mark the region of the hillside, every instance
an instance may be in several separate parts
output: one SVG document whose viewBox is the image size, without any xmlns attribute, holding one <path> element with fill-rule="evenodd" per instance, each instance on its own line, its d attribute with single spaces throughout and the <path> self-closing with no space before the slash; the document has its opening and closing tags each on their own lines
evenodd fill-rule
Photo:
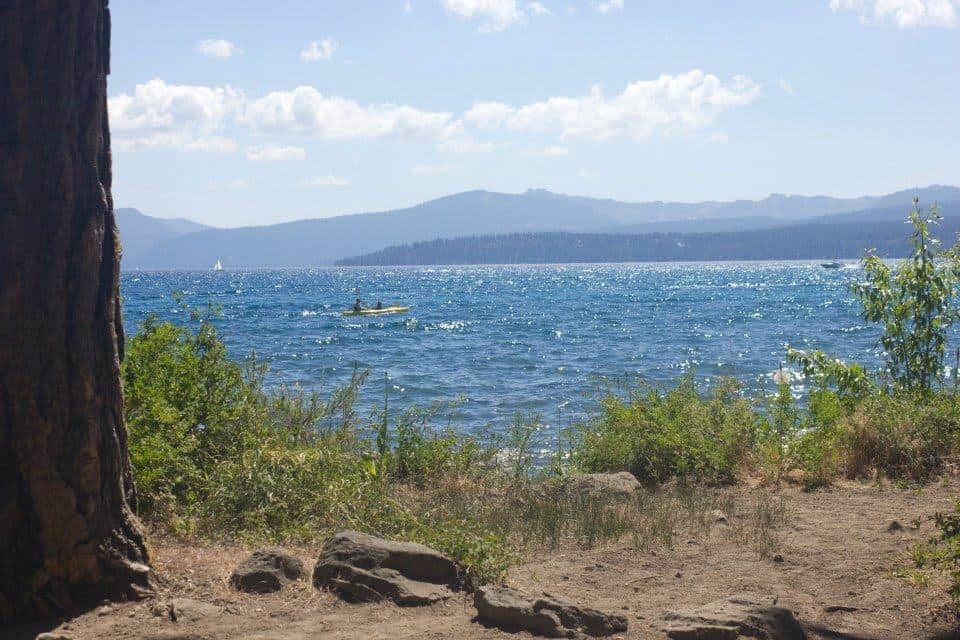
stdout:
<svg viewBox="0 0 960 640">
<path fill-rule="evenodd" d="M 805 223 L 764 229 L 703 233 L 656 233 L 634 234 L 546 232 L 493 235 L 435 240 L 391 247 L 376 252 L 338 261 L 342 265 L 506 264 L 517 263 L 536 263 L 747 260 L 857 258 L 866 249 L 874 248 L 882 256 L 899 257 L 907 250 L 904 206 L 899 206 L 817 218 Z M 935 232 L 946 244 L 960 232 L 960 202 L 949 202 L 940 207 L 946 220 Z"/>
<path fill-rule="evenodd" d="M 356 214 L 262 226 L 229 229 L 205 228 L 186 233 L 162 219 L 163 229 L 155 231 L 120 220 L 124 252 L 123 269 L 207 269 L 219 258 L 227 268 L 286 267 L 331 264 L 336 261 L 398 245 L 431 240 L 475 236 L 539 232 L 642 233 L 712 232 L 767 229 L 806 221 L 817 215 L 836 214 L 895 206 L 903 212 L 914 194 L 924 201 L 960 201 L 960 188 L 934 186 L 877 197 L 847 199 L 774 195 L 759 201 L 683 203 L 630 203 L 557 194 L 535 189 L 521 194 L 470 191 L 432 200 L 409 208 L 377 213 Z"/>
<path fill-rule="evenodd" d="M 166 219 L 149 216 L 134 208 L 117 208 L 116 217 L 121 239 L 125 262 L 128 255 L 134 259 L 158 244 L 169 241 L 181 236 L 210 228 L 205 225 L 181 218 Z"/>
</svg>

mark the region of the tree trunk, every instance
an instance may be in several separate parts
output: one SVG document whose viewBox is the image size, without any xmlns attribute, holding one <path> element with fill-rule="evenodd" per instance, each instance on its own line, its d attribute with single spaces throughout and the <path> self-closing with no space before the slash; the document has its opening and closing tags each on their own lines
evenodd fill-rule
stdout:
<svg viewBox="0 0 960 640">
<path fill-rule="evenodd" d="M 110 29 L 107 0 L 3 0 L 0 4 L 0 551 L 0 622 L 54 615 L 100 600 L 148 593 L 153 586 L 142 529 L 134 513 L 135 497 L 124 428 L 119 364 L 123 340 L 119 301 L 119 245 L 111 194 L 111 162 L 106 98 Z"/>
</svg>

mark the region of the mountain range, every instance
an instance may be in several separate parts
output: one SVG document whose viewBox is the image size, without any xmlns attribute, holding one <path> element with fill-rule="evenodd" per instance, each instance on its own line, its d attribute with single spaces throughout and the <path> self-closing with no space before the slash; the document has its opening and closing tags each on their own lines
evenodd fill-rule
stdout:
<svg viewBox="0 0 960 640">
<path fill-rule="evenodd" d="M 208 269 L 219 259 L 226 268 L 289 267 L 331 264 L 394 247 L 429 241 L 484 236 L 557 232 L 639 236 L 654 234 L 742 234 L 814 223 L 822 234 L 831 225 L 884 220 L 895 223 L 906 215 L 914 195 L 924 202 L 960 202 L 960 188 L 936 185 L 883 195 L 848 198 L 772 195 L 762 200 L 714 201 L 695 203 L 653 202 L 632 203 L 559 194 L 543 190 L 530 190 L 521 194 L 471 191 L 435 199 L 406 209 L 303 220 L 272 225 L 224 229 L 209 227 L 183 219 L 152 218 L 135 209 L 117 209 L 123 253 L 123 269 Z M 716 259 L 689 254 L 689 259 Z M 742 255 L 723 256 L 735 260 Z"/>
<path fill-rule="evenodd" d="M 751 260 L 856 258 L 871 249 L 884 258 L 903 257 L 911 249 L 906 240 L 911 229 L 904 225 L 904 207 L 889 207 L 848 214 L 829 214 L 803 223 L 739 231 L 681 233 L 677 232 L 622 233 L 530 232 L 432 240 L 391 247 L 367 254 L 338 261 L 339 265 L 397 265 L 579 263 L 661 261 Z M 940 207 L 945 219 L 931 230 L 944 243 L 950 242 L 960 231 L 960 202 L 949 202 Z"/>
</svg>

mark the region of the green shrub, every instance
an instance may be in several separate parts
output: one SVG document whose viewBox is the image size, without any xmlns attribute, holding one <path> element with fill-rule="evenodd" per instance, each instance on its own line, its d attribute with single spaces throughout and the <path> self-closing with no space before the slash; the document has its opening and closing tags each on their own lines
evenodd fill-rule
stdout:
<svg viewBox="0 0 960 640">
<path fill-rule="evenodd" d="M 894 478 L 903 477 L 922 480 L 941 470 L 944 460 L 955 452 L 960 432 L 960 398 L 950 393 L 912 393 L 905 392 L 891 395 L 879 394 L 860 403 L 848 418 L 841 423 L 841 445 L 843 449 L 846 473 L 850 478 L 879 474 Z"/>
<path fill-rule="evenodd" d="M 788 384 L 780 382 L 777 393 L 769 404 L 768 410 L 759 418 L 758 443 L 765 466 L 773 470 L 773 474 L 778 481 L 788 465 L 788 457 L 792 452 L 792 447 L 800 430 L 800 414 Z"/>
<path fill-rule="evenodd" d="M 731 482 L 735 478 L 738 468 L 749 456 L 757 427 L 758 415 L 740 395 L 738 383 L 727 380 L 718 385 L 709 397 L 701 397 L 691 376 L 686 376 L 665 393 L 655 389 L 636 389 L 625 399 L 612 394 L 604 398 L 600 415 L 581 427 L 578 440 L 572 452 L 574 463 L 587 472 L 606 472 L 629 471 L 644 483 L 660 483 L 674 477 L 692 477 L 710 482 Z"/>
<path fill-rule="evenodd" d="M 923 212 L 915 199 L 907 221 L 912 227 L 910 257 L 893 267 L 871 252 L 864 259 L 865 280 L 852 283 L 852 289 L 862 304 L 864 319 L 882 326 L 880 341 L 886 359 L 882 370 L 872 374 L 857 363 L 846 363 L 818 351 L 807 352 L 788 348 L 787 359 L 798 364 L 814 385 L 803 426 L 791 448 L 792 465 L 804 471 L 810 485 L 824 484 L 841 472 L 852 478 L 879 475 L 923 479 L 940 470 L 945 457 L 956 451 L 958 435 L 957 396 L 942 387 L 948 332 L 960 315 L 956 292 L 960 279 L 960 245 L 942 252 L 930 228 L 941 221 L 936 205 Z"/>
<path fill-rule="evenodd" d="M 902 261 L 893 269 L 880 257 L 872 253 L 863 260 L 867 281 L 854 283 L 853 289 L 862 302 L 864 319 L 882 324 L 883 330 L 880 340 L 886 354 L 886 372 L 897 389 L 914 391 L 932 389 L 935 383 L 941 382 L 949 328 L 960 315 L 956 297 L 960 273 L 958 246 L 944 252 L 938 249 L 939 241 L 931 234 L 930 227 L 939 224 L 941 217 L 936 205 L 922 212 L 915 197 L 908 221 L 914 229 L 910 239 L 912 250 L 910 258 Z"/>
<path fill-rule="evenodd" d="M 824 485 L 840 475 L 852 478 L 886 477 L 924 480 L 941 471 L 945 460 L 955 453 L 960 442 L 960 397 L 948 392 L 879 392 L 850 402 L 829 389 L 816 389 L 809 395 L 806 409 L 800 417 L 800 425 L 785 454 L 785 468 L 803 470 L 804 483 L 809 489 Z"/>
<path fill-rule="evenodd" d="M 960 498 L 955 503 L 954 512 L 946 514 L 938 512 L 932 517 L 939 534 L 926 542 L 913 545 L 911 552 L 916 568 L 949 572 L 951 577 L 949 592 L 955 603 L 960 603 Z"/>
<path fill-rule="evenodd" d="M 504 534 L 469 511 L 450 510 L 405 496 L 406 481 L 440 484 L 482 468 L 495 454 L 472 439 L 433 434 L 423 416 L 415 411 L 399 418 L 396 443 L 385 441 L 382 453 L 359 435 L 364 429 L 352 408 L 367 374 L 356 370 L 350 382 L 325 398 L 285 386 L 268 393 L 264 386 L 265 366 L 253 360 L 243 365 L 231 360 L 210 319 L 191 314 L 200 323 L 197 331 L 149 318 L 129 342 L 123 366 L 129 445 L 142 518 L 176 534 L 274 541 L 320 541 L 337 528 L 353 528 L 384 536 L 428 543 L 454 556 L 478 582 L 500 579 L 512 559 Z"/>
<path fill-rule="evenodd" d="M 808 395 L 806 411 L 802 419 L 802 426 L 791 446 L 790 457 L 791 468 L 802 470 L 803 485 L 807 489 L 813 489 L 827 485 L 840 474 L 843 466 L 842 442 L 840 425 L 851 405 L 835 392 L 827 389 L 815 389 Z"/>
<path fill-rule="evenodd" d="M 491 465 L 496 455 L 495 448 L 484 445 L 475 438 L 457 434 L 450 430 L 438 432 L 432 428 L 431 421 L 444 406 L 437 405 L 428 411 L 412 408 L 397 417 L 393 436 L 394 446 L 390 447 L 391 436 L 388 432 L 385 441 L 388 445 L 383 455 L 387 457 L 386 469 L 392 472 L 396 479 L 411 481 L 421 486 L 442 477 L 451 478 L 462 478 L 482 472 Z"/>
</svg>

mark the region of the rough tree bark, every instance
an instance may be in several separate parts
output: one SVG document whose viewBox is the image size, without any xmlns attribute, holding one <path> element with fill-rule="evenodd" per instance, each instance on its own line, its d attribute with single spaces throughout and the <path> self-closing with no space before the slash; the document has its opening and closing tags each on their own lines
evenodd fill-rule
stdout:
<svg viewBox="0 0 960 640">
<path fill-rule="evenodd" d="M 123 340 L 118 294 L 119 245 L 111 194 L 111 161 L 106 99 L 110 29 L 107 0 L 1 0 L 0 5 L 0 622 L 58 614 L 101 599 L 144 594 L 153 587 L 143 532 L 133 512 L 135 499 L 123 420 L 119 364 Z"/>
</svg>

